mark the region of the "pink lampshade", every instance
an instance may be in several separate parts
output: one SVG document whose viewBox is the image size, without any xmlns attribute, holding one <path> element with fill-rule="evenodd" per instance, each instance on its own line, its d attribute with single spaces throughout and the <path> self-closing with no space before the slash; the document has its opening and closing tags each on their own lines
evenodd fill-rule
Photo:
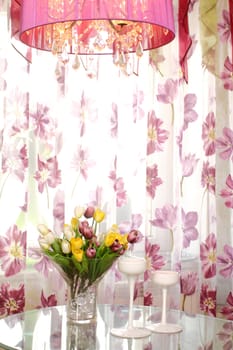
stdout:
<svg viewBox="0 0 233 350">
<path fill-rule="evenodd" d="M 126 53 L 135 52 L 140 56 L 143 50 L 148 50 L 156 48 L 166 44 L 173 40 L 175 36 L 172 0 L 39 0 L 23 0 L 21 6 L 21 19 L 20 40 L 28 46 L 57 53 L 62 52 L 65 46 L 67 53 L 86 54 L 112 54 L 117 51 L 128 52 Z"/>
</svg>

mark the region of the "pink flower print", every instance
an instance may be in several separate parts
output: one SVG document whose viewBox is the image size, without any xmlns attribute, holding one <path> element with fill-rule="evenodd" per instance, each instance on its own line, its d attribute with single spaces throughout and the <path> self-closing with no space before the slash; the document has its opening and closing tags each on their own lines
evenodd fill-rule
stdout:
<svg viewBox="0 0 233 350">
<path fill-rule="evenodd" d="M 225 318 L 229 320 L 233 320 L 233 295 L 231 291 L 228 295 L 227 300 L 226 299 L 228 306 L 225 306 L 221 308 L 221 312 L 224 316 Z"/>
<path fill-rule="evenodd" d="M 39 156 L 38 159 L 38 169 L 33 177 L 37 180 L 38 184 L 38 189 L 40 193 L 43 193 L 45 187 L 48 186 L 52 188 L 54 188 L 61 183 L 61 172 L 58 168 L 58 165 L 56 156 L 54 157 L 49 159 L 45 162 L 40 160 Z"/>
<path fill-rule="evenodd" d="M 224 84 L 224 89 L 232 91 L 233 89 L 233 78 L 232 80 L 233 64 L 231 62 L 229 57 L 228 56 L 225 60 L 224 65 L 224 71 L 220 74 L 220 78 L 221 78 Z"/>
<path fill-rule="evenodd" d="M 173 103 L 175 98 L 176 98 L 178 90 L 178 86 L 179 82 L 177 80 L 169 79 L 167 79 L 164 85 L 160 84 L 159 83 L 158 90 L 159 94 L 157 96 L 157 100 L 166 104 L 170 104 L 172 108 L 172 126 L 174 122 L 174 110 Z"/>
<path fill-rule="evenodd" d="M 155 195 L 157 187 L 163 183 L 161 178 L 159 177 L 158 176 L 158 169 L 156 164 L 154 164 L 154 165 L 150 167 L 148 166 L 146 170 L 146 181 L 147 187 L 146 185 L 147 193 L 153 200 L 155 197 Z"/>
<path fill-rule="evenodd" d="M 229 245 L 225 244 L 223 248 L 224 252 L 224 254 L 217 257 L 217 262 L 220 267 L 219 273 L 225 278 L 233 278 L 233 247 Z"/>
<path fill-rule="evenodd" d="M 48 116 L 49 109 L 48 106 L 44 106 L 40 104 L 38 104 L 36 113 L 31 113 L 30 116 L 34 122 L 34 131 L 35 135 L 41 139 L 47 139 L 51 136 L 50 132 L 51 132 L 52 125 L 50 124 L 50 120 Z"/>
<path fill-rule="evenodd" d="M 150 221 L 152 225 L 158 227 L 172 230 L 177 222 L 177 216 L 178 208 L 170 204 L 166 204 L 163 208 L 157 208 L 155 211 L 155 219 L 151 220 Z"/>
<path fill-rule="evenodd" d="M 97 109 L 94 100 L 86 96 L 84 91 L 82 91 L 80 99 L 80 101 L 72 101 L 72 113 L 74 116 L 78 118 L 79 125 L 78 130 L 80 130 L 80 136 L 81 138 L 84 134 L 86 130 L 86 123 L 88 119 L 91 123 L 96 121 L 98 116 L 97 113 Z"/>
<path fill-rule="evenodd" d="M 180 286 L 181 294 L 183 294 L 182 309 L 183 312 L 185 308 L 185 305 L 186 297 L 189 296 L 193 295 L 196 291 L 198 286 L 198 276 L 197 272 L 182 272 L 181 276 L 180 277 Z"/>
<path fill-rule="evenodd" d="M 94 191 L 90 191 L 89 198 L 90 196 L 90 203 L 89 201 L 88 206 L 101 207 L 102 207 L 101 202 L 102 204 L 102 198 L 103 188 L 99 186 L 98 185 Z"/>
<path fill-rule="evenodd" d="M 28 161 L 26 145 L 23 145 L 18 151 L 17 148 L 14 145 L 10 146 L 4 147 L 3 151 L 2 160 L 2 167 L 3 173 L 9 173 L 14 175 L 22 182 L 24 181 L 25 175 L 25 170 L 28 166 Z"/>
<path fill-rule="evenodd" d="M 185 213 L 183 209 L 182 208 L 182 213 L 183 235 L 184 233 L 183 240 L 183 248 L 186 248 L 190 246 L 190 242 L 193 240 L 196 240 L 198 237 L 198 232 L 195 226 L 197 223 L 198 217 L 197 212 L 188 212 L 186 215 Z"/>
<path fill-rule="evenodd" d="M 178 208 L 173 206 L 174 205 L 167 204 L 161 209 L 157 208 L 155 211 L 155 217 L 153 220 L 149 220 L 153 227 L 154 226 L 166 229 L 168 229 L 170 233 L 172 244 L 171 242 L 172 251 L 174 247 L 174 243 L 173 230 L 175 229 L 175 225 L 177 222 L 177 215 Z"/>
<path fill-rule="evenodd" d="M 0 238 L 0 251 L 1 265 L 2 269 L 5 273 L 6 277 L 12 276 L 16 274 L 25 268 L 26 264 L 25 262 L 26 258 L 26 233 L 19 230 L 15 224 L 6 232 L 6 237 L 2 236 Z"/>
<path fill-rule="evenodd" d="M 147 292 L 144 293 L 144 305 L 147 306 L 151 306 L 153 302 L 153 297 L 152 293 L 147 291 Z"/>
<path fill-rule="evenodd" d="M 230 15 L 228 11 L 227 10 L 223 10 L 222 13 L 222 22 L 219 22 L 217 26 L 218 28 L 218 32 L 220 36 L 221 41 L 226 43 L 230 38 L 231 37 L 230 24 Z"/>
<path fill-rule="evenodd" d="M 122 206 L 126 203 L 127 199 L 127 194 L 124 188 L 124 182 L 122 177 L 116 178 L 116 171 L 114 170 L 115 171 L 111 171 L 109 177 L 113 182 L 113 186 L 114 190 L 116 193 L 116 199 L 117 207 L 121 207 Z"/>
<path fill-rule="evenodd" d="M 233 340 L 232 336 L 233 332 L 233 323 L 231 322 L 227 322 L 223 324 L 222 331 L 218 332 L 217 335 L 219 339 L 219 340 L 224 342 L 223 348 L 221 349 L 226 350 L 232 350 L 233 348 Z"/>
<path fill-rule="evenodd" d="M 111 136 L 114 138 L 116 138 L 118 134 L 118 108 L 117 104 L 113 103 L 112 105 L 112 109 L 111 120 L 110 119 L 111 125 Z"/>
<path fill-rule="evenodd" d="M 10 289 L 10 284 L 8 283 L 3 283 L 0 288 L 0 315 L 1 317 L 5 317 L 9 315 L 20 313 L 24 311 L 25 303 L 25 294 L 24 285 L 20 284 L 18 288 L 12 289 Z"/>
<path fill-rule="evenodd" d="M 118 226 L 119 229 L 122 234 L 124 234 L 131 231 L 132 230 L 138 230 L 142 223 L 142 215 L 140 214 L 132 214 L 131 217 L 131 221 L 127 221 L 121 222 Z"/>
<path fill-rule="evenodd" d="M 211 193 L 215 194 L 215 188 L 216 180 L 215 173 L 215 169 L 212 165 L 211 167 L 208 160 L 207 162 L 204 162 L 203 165 L 201 177 L 201 185 Z"/>
<path fill-rule="evenodd" d="M 122 177 L 120 177 L 116 179 L 114 186 L 114 190 L 116 193 L 116 203 L 117 207 L 120 207 L 126 204 L 127 199 L 127 195 L 125 190 L 124 187 L 124 182 Z"/>
<path fill-rule="evenodd" d="M 89 168 L 94 166 L 95 164 L 95 162 L 94 161 L 90 159 L 89 150 L 87 149 L 83 149 L 80 145 L 74 155 L 73 160 L 71 166 L 75 170 L 82 175 L 85 180 L 87 180 L 88 176 L 88 172 Z"/>
<path fill-rule="evenodd" d="M 203 274 L 205 278 L 210 278 L 216 275 L 216 263 L 217 259 L 216 254 L 216 237 L 214 233 L 210 233 L 207 238 L 205 242 L 201 243 L 200 248 L 200 255 L 202 270 Z"/>
<path fill-rule="evenodd" d="M 220 195 L 221 197 L 226 199 L 225 204 L 226 207 L 229 208 L 233 209 L 233 179 L 230 174 L 227 176 L 226 183 L 226 188 L 225 188 L 220 191 Z"/>
<path fill-rule="evenodd" d="M 171 79 L 167 79 L 164 85 L 160 84 L 158 86 L 158 90 L 159 94 L 157 96 L 158 101 L 162 102 L 166 104 L 172 104 L 174 100 L 177 95 L 178 87 L 178 81 L 176 80 Z"/>
<path fill-rule="evenodd" d="M 180 183 L 180 189 L 182 197 L 183 195 L 183 182 L 185 177 L 188 177 L 192 175 L 196 167 L 199 160 L 200 159 L 196 159 L 194 153 L 193 155 L 189 154 L 186 156 L 185 156 L 181 159 L 182 169 L 182 177 Z"/>
<path fill-rule="evenodd" d="M 222 150 L 219 155 L 223 160 L 232 160 L 233 162 L 233 130 L 229 128 L 225 127 L 224 129 L 223 127 L 223 136 L 217 139 L 216 142 L 217 149 Z"/>
<path fill-rule="evenodd" d="M 209 289 L 208 285 L 204 284 L 202 284 L 200 298 L 200 309 L 207 315 L 216 317 L 216 290 L 209 290 Z"/>
<path fill-rule="evenodd" d="M 199 160 L 200 159 L 196 159 L 194 154 L 189 154 L 183 158 L 181 162 L 182 164 L 182 176 L 184 177 L 188 177 L 192 175 L 194 171 Z"/>
<path fill-rule="evenodd" d="M 161 119 L 156 118 L 155 113 L 156 112 L 152 111 L 148 113 L 148 127 L 147 136 L 148 140 L 147 147 L 147 154 L 149 155 L 155 152 L 156 151 L 163 151 L 162 145 L 168 138 L 168 131 L 159 127 L 164 123 Z"/>
<path fill-rule="evenodd" d="M 57 304 L 57 299 L 55 295 L 56 294 L 52 294 L 46 298 L 44 294 L 44 292 L 42 289 L 41 296 L 41 305 L 43 308 L 48 307 L 56 306 Z"/>
<path fill-rule="evenodd" d="M 58 231 L 62 231 L 64 227 L 64 206 L 65 208 L 64 199 L 64 192 L 60 190 L 58 190 L 55 195 L 53 202 L 53 208 L 54 226 L 54 230 L 60 232 Z"/>
<path fill-rule="evenodd" d="M 133 118 L 134 123 L 138 120 L 142 119 L 144 116 L 144 111 L 142 107 L 141 106 L 143 102 L 144 98 L 144 93 L 143 91 L 139 91 L 135 90 L 137 91 L 133 94 Z"/>
<path fill-rule="evenodd" d="M 165 61 L 165 57 L 162 55 L 156 50 L 151 50 L 149 53 L 149 63 L 152 67 L 154 69 L 159 72 L 162 77 L 163 75 L 161 71 L 160 72 L 159 64 Z"/>
<path fill-rule="evenodd" d="M 209 112 L 202 126 L 202 139 L 204 143 L 204 147 L 205 155 L 208 156 L 213 155 L 215 152 L 215 142 L 216 144 L 215 135 L 215 116 L 213 112 Z"/>
<path fill-rule="evenodd" d="M 34 264 L 34 268 L 47 278 L 48 278 L 49 274 L 49 273 L 53 267 L 52 263 L 51 262 L 48 257 L 41 253 L 41 251 L 35 248 L 30 248 L 29 251 L 29 256 L 33 259 L 39 261 Z"/>
<path fill-rule="evenodd" d="M 197 112 L 193 110 L 193 109 L 196 104 L 197 100 L 197 96 L 194 94 L 187 94 L 184 99 L 184 123 L 183 130 L 185 130 L 188 128 L 188 124 L 197 120 L 198 116 Z"/>
<path fill-rule="evenodd" d="M 160 270 L 165 264 L 166 263 L 163 257 L 164 256 L 159 255 L 160 246 L 159 245 L 150 243 L 147 237 L 146 236 L 145 243 L 145 256 L 147 263 L 147 268 L 144 274 L 144 280 L 147 281 L 151 276 L 151 272 L 154 270 Z"/>
<path fill-rule="evenodd" d="M 197 286 L 198 280 L 198 276 L 197 272 L 182 272 L 180 279 L 180 281 L 181 293 L 187 296 L 189 296 L 194 294 L 196 290 L 198 285 Z"/>
</svg>

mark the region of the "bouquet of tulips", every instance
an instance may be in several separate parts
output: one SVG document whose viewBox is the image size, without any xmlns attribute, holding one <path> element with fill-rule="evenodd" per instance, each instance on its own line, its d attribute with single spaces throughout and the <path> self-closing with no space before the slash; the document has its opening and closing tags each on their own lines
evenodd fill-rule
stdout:
<svg viewBox="0 0 233 350">
<path fill-rule="evenodd" d="M 105 219 L 105 212 L 98 208 L 89 206 L 86 208 L 80 207 L 76 207 L 74 211 L 74 216 L 69 224 L 64 225 L 64 229 L 61 235 L 57 235 L 50 230 L 45 224 L 38 224 L 38 230 L 40 234 L 39 239 L 39 243 L 43 253 L 53 262 L 68 284 L 73 287 L 74 293 L 83 293 L 89 286 L 98 281 L 113 264 L 119 256 L 125 253 L 130 244 L 136 243 L 140 238 L 140 232 L 136 230 L 132 230 L 122 235 L 117 225 L 113 225 L 106 233 L 98 233 L 97 226 Z"/>
</svg>

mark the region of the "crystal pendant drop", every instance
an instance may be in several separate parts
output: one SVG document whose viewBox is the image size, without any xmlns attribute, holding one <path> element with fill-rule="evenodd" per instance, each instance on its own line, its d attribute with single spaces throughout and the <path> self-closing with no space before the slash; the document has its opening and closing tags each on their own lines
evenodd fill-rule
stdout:
<svg viewBox="0 0 233 350">
<path fill-rule="evenodd" d="M 126 63 L 126 58 L 124 52 L 121 52 L 119 58 L 119 63 L 120 67 L 125 67 Z"/>
<path fill-rule="evenodd" d="M 58 47 L 55 39 L 52 44 L 51 50 L 52 54 L 56 55 L 58 52 Z"/>
<path fill-rule="evenodd" d="M 124 73 L 126 76 L 130 76 L 132 73 L 132 63 L 128 56 L 127 55 L 125 65 L 123 66 L 121 70 L 123 74 Z"/>
<path fill-rule="evenodd" d="M 55 74 L 56 76 L 60 76 L 61 74 L 61 63 L 58 59 L 55 70 Z"/>
<path fill-rule="evenodd" d="M 143 55 L 143 49 L 141 41 L 139 41 L 136 48 L 136 54 L 138 57 L 142 57 Z"/>
<path fill-rule="evenodd" d="M 120 57 L 119 50 L 116 50 L 113 55 L 113 63 L 116 65 L 120 64 L 119 63 Z"/>
<path fill-rule="evenodd" d="M 67 50 L 67 45 L 66 42 L 63 46 L 62 51 L 60 58 L 61 60 L 64 64 L 68 63 L 69 59 L 69 56 Z"/>
<path fill-rule="evenodd" d="M 74 60 L 73 63 L 72 68 L 76 70 L 79 69 L 80 65 L 80 60 L 78 54 L 75 54 Z"/>
</svg>

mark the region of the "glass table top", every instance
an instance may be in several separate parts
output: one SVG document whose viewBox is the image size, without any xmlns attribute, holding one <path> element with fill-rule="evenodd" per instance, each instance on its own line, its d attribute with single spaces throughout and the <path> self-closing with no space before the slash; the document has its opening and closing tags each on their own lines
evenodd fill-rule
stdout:
<svg viewBox="0 0 233 350">
<path fill-rule="evenodd" d="M 233 322 L 225 320 L 199 315 L 193 316 L 189 316 L 179 311 L 172 310 L 168 312 L 167 318 L 170 323 L 179 324 L 182 326 L 182 332 L 174 334 L 162 334 L 152 333 L 148 338 L 134 339 L 124 339 L 113 336 L 110 332 L 112 328 L 122 328 L 127 327 L 128 317 L 128 306 L 97 305 L 97 320 L 95 323 L 80 325 L 67 323 L 65 306 L 60 306 L 49 308 L 33 310 L 20 314 L 10 316 L 0 320 L 0 350 L 4 349 L 31 350 L 126 350 L 171 350 L 176 349 L 199 350 L 208 349 L 215 350 L 233 349 Z M 133 318 L 134 320 L 134 326 L 148 326 L 160 321 L 161 313 L 160 309 L 152 307 L 142 306 L 134 306 Z"/>
</svg>

